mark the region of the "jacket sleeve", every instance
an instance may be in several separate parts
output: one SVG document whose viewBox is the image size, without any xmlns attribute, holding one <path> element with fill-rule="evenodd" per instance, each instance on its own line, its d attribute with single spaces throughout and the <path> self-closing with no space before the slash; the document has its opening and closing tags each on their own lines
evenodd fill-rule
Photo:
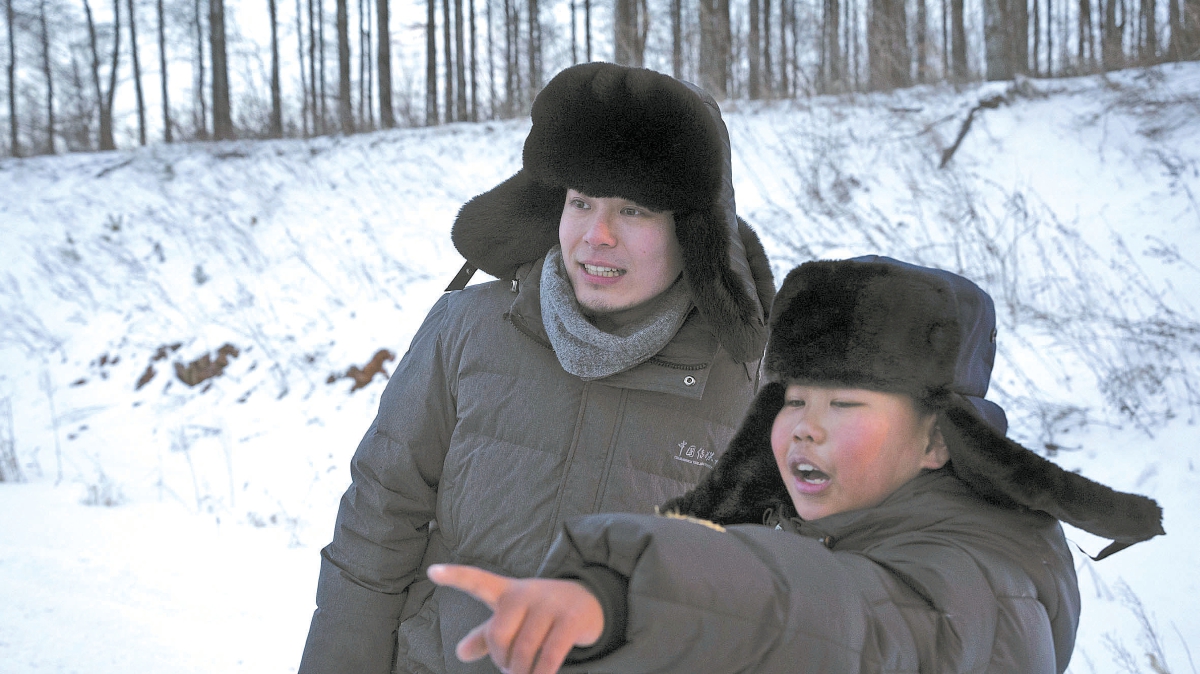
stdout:
<svg viewBox="0 0 1200 674">
<path fill-rule="evenodd" d="M 711 671 L 850 673 L 881 671 L 956 671 L 966 664 L 961 648 L 951 647 L 946 659 L 939 654 L 948 641 L 981 644 L 967 659 L 989 656 L 996 604 L 985 596 L 975 596 L 983 605 L 972 609 L 968 603 L 941 611 L 885 567 L 859 553 L 831 551 L 815 540 L 761 526 L 741 525 L 720 531 L 685 520 L 633 515 L 599 515 L 568 522 L 538 575 L 571 576 L 582 566 L 600 563 L 629 578 L 626 643 L 604 658 L 562 670 L 621 673 Z M 946 578 L 965 585 L 956 589 L 956 596 L 991 595 L 986 580 L 974 561 L 950 556 L 944 572 Z"/>
<path fill-rule="evenodd" d="M 389 674 L 396 644 L 395 634 L 409 586 L 416 579 L 428 543 L 430 522 L 434 520 L 437 489 L 455 421 L 454 387 L 446 360 L 445 335 L 449 295 L 444 295 L 432 308 L 386 386 L 377 416 L 360 443 L 350 464 L 352 483 L 341 499 L 332 542 L 323 549 L 314 613 L 299 670 L 301 674 L 359 673 Z"/>
</svg>

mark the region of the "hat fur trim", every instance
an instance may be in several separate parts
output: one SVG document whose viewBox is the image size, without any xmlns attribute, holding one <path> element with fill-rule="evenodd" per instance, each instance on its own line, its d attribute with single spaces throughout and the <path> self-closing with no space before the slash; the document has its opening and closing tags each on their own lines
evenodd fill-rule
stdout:
<svg viewBox="0 0 1200 674">
<path fill-rule="evenodd" d="M 952 290 L 938 278 L 882 263 L 845 263 L 824 261 L 805 263 L 789 273 L 775 300 L 765 366 L 774 379 L 818 381 L 871 389 L 909 393 L 924 399 L 946 394 L 953 386 L 959 342 L 960 326 Z"/>
</svg>

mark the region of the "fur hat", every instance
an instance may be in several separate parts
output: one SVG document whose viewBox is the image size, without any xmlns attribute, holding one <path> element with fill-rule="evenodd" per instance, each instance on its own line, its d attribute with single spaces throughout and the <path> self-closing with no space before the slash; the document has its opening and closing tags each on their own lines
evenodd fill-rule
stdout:
<svg viewBox="0 0 1200 674">
<path fill-rule="evenodd" d="M 599 62 L 573 66 L 556 75 L 537 96 L 532 108 L 532 128 L 524 144 L 522 170 L 498 186 L 472 199 L 461 208 L 452 231 L 453 242 L 470 264 L 498 278 L 511 278 L 520 265 L 536 260 L 558 243 L 558 227 L 568 187 L 594 197 L 622 197 L 654 209 L 673 211 L 676 235 L 682 249 L 685 275 L 695 303 L 716 331 L 723 346 L 740 363 L 759 359 L 766 340 L 766 314 L 775 288 L 763 248 L 754 232 L 735 215 L 728 136 L 715 101 L 700 89 L 653 71 Z"/>
<path fill-rule="evenodd" d="M 1146 497 L 1118 492 L 1058 466 L 1007 438 L 1003 409 L 985 399 L 995 354 L 995 314 L 991 298 L 971 281 L 947 271 L 920 267 L 876 255 L 851 260 L 806 262 L 789 273 L 775 299 L 764 366 L 771 381 L 760 391 L 738 433 L 710 476 L 689 493 L 662 507 L 723 524 L 761 522 L 764 510 L 790 501 L 770 447 L 771 430 L 789 382 L 805 381 L 908 394 L 939 411 L 938 425 L 948 445 L 951 469 L 980 496 L 1003 507 L 1023 507 L 1047 513 L 1061 521 L 1114 541 L 1099 557 L 1162 533 L 1160 506 Z"/>
</svg>

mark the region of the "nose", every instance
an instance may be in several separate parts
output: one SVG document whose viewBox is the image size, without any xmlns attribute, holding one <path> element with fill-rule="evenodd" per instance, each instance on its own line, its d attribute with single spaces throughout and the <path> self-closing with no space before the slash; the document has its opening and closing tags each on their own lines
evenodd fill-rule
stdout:
<svg viewBox="0 0 1200 674">
<path fill-rule="evenodd" d="M 797 415 L 792 431 L 793 441 L 820 444 L 824 442 L 826 437 L 826 432 L 818 414 L 810 409 L 806 409 Z"/>
<path fill-rule="evenodd" d="M 594 248 L 613 248 L 617 243 L 611 220 L 611 213 L 607 208 L 599 207 L 594 212 L 595 214 L 583 238 L 586 243 Z"/>
</svg>

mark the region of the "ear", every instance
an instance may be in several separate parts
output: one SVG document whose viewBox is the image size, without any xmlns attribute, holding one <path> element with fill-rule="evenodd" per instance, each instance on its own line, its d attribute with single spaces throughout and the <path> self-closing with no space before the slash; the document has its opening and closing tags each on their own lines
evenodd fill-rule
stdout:
<svg viewBox="0 0 1200 674">
<path fill-rule="evenodd" d="M 949 460 L 949 451 L 945 439 L 937 422 L 937 415 L 930 415 L 929 440 L 920 466 L 925 469 L 935 470 L 943 467 Z"/>
</svg>

